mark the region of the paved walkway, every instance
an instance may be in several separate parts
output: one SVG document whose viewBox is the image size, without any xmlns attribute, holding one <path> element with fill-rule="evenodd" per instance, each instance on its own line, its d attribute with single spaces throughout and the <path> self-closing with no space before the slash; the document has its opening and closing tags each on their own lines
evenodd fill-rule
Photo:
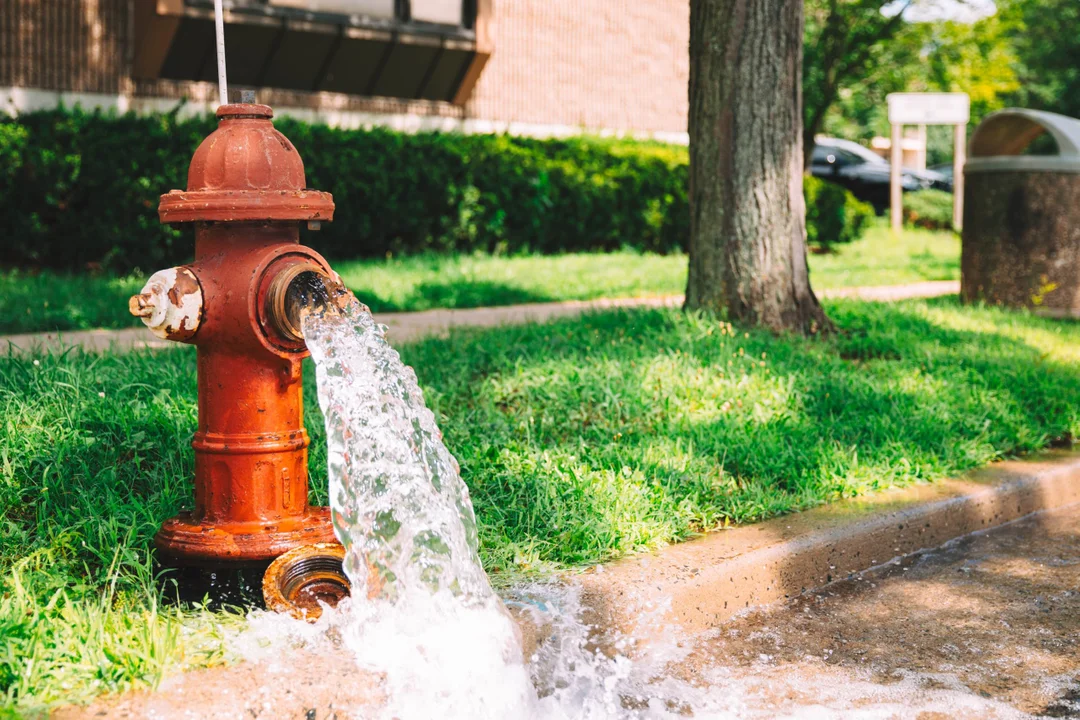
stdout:
<svg viewBox="0 0 1080 720">
<path fill-rule="evenodd" d="M 388 336 L 395 342 L 405 342 L 432 335 L 444 335 L 453 327 L 486 327 L 533 322 L 543 322 L 564 317 L 575 316 L 588 311 L 615 308 L 654 307 L 675 307 L 683 304 L 683 295 L 672 296 L 524 304 L 499 307 L 453 310 L 436 310 L 420 312 L 375 314 L 376 320 L 388 326 Z M 0 336 L 0 348 L 20 353 L 78 347 L 92 351 L 112 350 L 119 351 L 153 348 L 173 347 L 177 344 L 159 339 L 141 327 L 118 330 L 96 330 L 24 334 Z M 930 281 L 905 285 L 843 288 L 820 291 L 819 295 L 826 298 L 857 298 L 875 301 L 892 301 L 904 299 L 934 297 L 959 293 L 959 281 Z"/>
</svg>

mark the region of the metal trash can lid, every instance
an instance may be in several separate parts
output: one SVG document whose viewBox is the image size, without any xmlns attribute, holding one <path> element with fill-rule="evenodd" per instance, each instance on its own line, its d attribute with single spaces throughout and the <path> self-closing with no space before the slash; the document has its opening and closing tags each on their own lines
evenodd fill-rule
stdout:
<svg viewBox="0 0 1080 720">
<path fill-rule="evenodd" d="M 968 157 L 965 167 L 965 174 L 987 172 L 1039 172 L 1080 173 L 1080 120 L 1055 113 L 1015 108 L 1010 108 L 988 115 L 975 130 L 970 141 Z M 1036 139 L 1049 135 L 1057 149 L 1055 154 L 1024 154 Z"/>
</svg>

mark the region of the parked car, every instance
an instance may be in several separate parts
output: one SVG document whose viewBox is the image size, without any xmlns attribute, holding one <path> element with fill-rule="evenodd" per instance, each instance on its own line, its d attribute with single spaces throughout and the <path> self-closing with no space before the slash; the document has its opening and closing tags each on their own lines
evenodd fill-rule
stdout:
<svg viewBox="0 0 1080 720">
<path fill-rule="evenodd" d="M 872 204 L 880 214 L 889 206 L 889 196 L 891 164 L 870 150 L 854 142 L 832 138 L 824 138 L 816 142 L 812 158 L 811 173 L 816 177 L 842 185 L 860 199 Z M 944 175 L 934 171 L 902 168 L 901 184 L 904 192 L 934 188 L 951 192 L 952 185 Z"/>
<path fill-rule="evenodd" d="M 939 173 L 945 178 L 948 185 L 947 191 L 952 192 L 954 188 L 954 163 L 943 163 L 945 164 L 932 165 L 928 170 Z"/>
</svg>

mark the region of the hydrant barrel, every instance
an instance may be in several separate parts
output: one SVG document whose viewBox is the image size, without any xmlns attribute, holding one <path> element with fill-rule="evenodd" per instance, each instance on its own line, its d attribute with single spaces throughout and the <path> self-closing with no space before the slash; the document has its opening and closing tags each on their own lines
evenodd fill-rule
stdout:
<svg viewBox="0 0 1080 720">
<path fill-rule="evenodd" d="M 302 360 L 308 355 L 294 310 L 290 315 L 286 299 L 291 281 L 298 277 L 336 277 L 323 258 L 299 243 L 299 223 L 331 221 L 334 207 L 330 194 L 307 189 L 303 163 L 294 146 L 271 125 L 272 110 L 262 105 L 240 104 L 219 107 L 220 126 L 196 150 L 188 172 L 188 188 L 163 194 L 158 212 L 162 221 L 195 224 L 195 262 L 174 271 L 189 274 L 199 288 L 198 323 L 178 335 L 167 332 L 166 336 L 198 347 L 198 428 L 192 443 L 195 454 L 195 507 L 165 522 L 154 542 L 167 560 L 180 564 L 264 563 L 298 546 L 335 540 L 327 508 L 309 507 L 307 453 L 309 438 L 303 424 Z M 168 288 L 162 294 L 148 284 L 148 290 L 132 299 L 132 312 L 161 325 Z"/>
</svg>

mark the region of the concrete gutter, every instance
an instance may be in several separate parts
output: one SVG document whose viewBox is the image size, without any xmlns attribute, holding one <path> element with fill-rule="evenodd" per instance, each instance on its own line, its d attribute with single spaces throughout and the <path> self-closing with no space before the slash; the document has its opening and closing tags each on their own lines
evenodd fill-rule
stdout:
<svg viewBox="0 0 1080 720">
<path fill-rule="evenodd" d="M 388 326 L 388 338 L 395 343 L 407 342 L 430 336 L 443 336 L 455 327 L 486 327 L 545 322 L 560 318 L 576 316 L 586 312 L 620 308 L 682 307 L 683 295 L 524 304 L 499 307 L 398 313 L 378 313 L 374 320 Z M 102 329 L 0 336 L 0 350 L 21 354 L 37 352 L 58 352 L 70 347 L 77 347 L 90 352 L 112 351 L 117 352 L 174 347 L 179 345 L 159 338 L 141 327 L 113 330 Z M 905 299 L 934 297 L 959 293 L 959 283 L 955 281 L 932 281 L 905 285 L 841 288 L 818 293 L 825 298 L 854 298 L 872 301 L 892 301 Z"/>
<path fill-rule="evenodd" d="M 647 555 L 630 557 L 584 573 L 575 578 L 584 586 L 584 599 L 596 628 L 648 637 L 675 623 L 686 633 L 704 631 L 752 607 L 778 602 L 920 550 L 937 547 L 960 536 L 1001 525 L 1037 511 L 1059 508 L 1080 502 L 1080 451 L 1053 451 L 1022 460 L 1001 462 L 969 473 L 962 478 L 840 501 L 801 513 L 709 535 Z"/>
</svg>

